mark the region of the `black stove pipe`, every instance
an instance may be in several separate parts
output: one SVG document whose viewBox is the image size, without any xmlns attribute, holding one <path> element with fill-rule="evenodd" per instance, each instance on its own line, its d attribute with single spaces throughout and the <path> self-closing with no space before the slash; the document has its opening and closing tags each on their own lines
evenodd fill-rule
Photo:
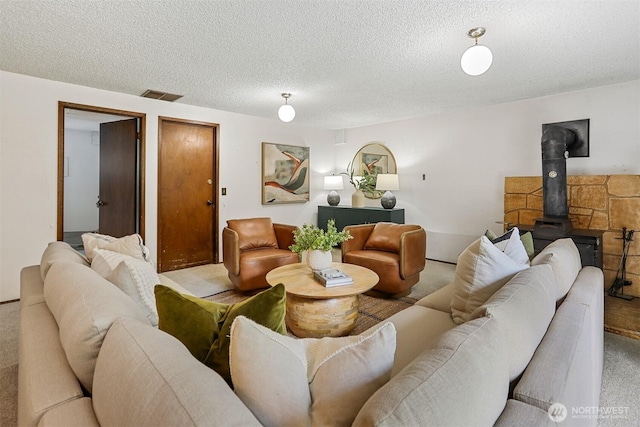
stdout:
<svg viewBox="0 0 640 427">
<path fill-rule="evenodd" d="M 545 218 L 568 218 L 567 183 L 566 160 L 568 156 L 568 147 L 572 145 L 576 140 L 576 136 L 573 131 L 557 126 L 551 126 L 544 133 L 542 137 L 542 161 L 543 183 L 543 209 Z"/>
</svg>

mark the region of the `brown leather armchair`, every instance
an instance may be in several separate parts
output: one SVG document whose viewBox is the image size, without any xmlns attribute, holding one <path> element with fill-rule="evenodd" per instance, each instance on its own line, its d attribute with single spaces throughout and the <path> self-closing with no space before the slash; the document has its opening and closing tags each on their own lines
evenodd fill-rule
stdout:
<svg viewBox="0 0 640 427">
<path fill-rule="evenodd" d="M 382 222 L 374 224 L 370 224 L 347 226 L 344 229 L 349 231 L 354 238 L 346 241 L 342 245 L 342 262 L 359 265 L 371 269 L 379 275 L 379 283 L 372 289 L 387 296 L 396 297 L 406 296 L 410 293 L 411 287 L 419 281 L 420 273 L 425 267 L 426 261 L 426 231 L 418 225 L 400 224 Z"/>
<path fill-rule="evenodd" d="M 228 277 L 236 288 L 241 291 L 247 291 L 269 287 L 265 277 L 270 270 L 280 266 L 299 262 L 299 256 L 287 248 L 294 243 L 293 231 L 298 227 L 284 224 L 273 224 L 270 218 L 230 219 L 222 232 L 223 244 L 223 262 L 228 272 Z"/>
</svg>

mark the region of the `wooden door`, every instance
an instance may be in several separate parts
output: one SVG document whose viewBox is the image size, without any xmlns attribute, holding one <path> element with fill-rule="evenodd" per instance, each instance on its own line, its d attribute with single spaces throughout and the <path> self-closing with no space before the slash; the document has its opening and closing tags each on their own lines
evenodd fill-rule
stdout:
<svg viewBox="0 0 640 427">
<path fill-rule="evenodd" d="M 159 131 L 158 227 L 158 268 L 160 272 L 217 262 L 217 231 L 214 226 L 216 215 L 217 174 L 215 169 L 217 150 L 216 125 L 160 118 Z"/>
<path fill-rule="evenodd" d="M 137 119 L 125 120 L 100 124 L 100 160 L 98 205 L 99 209 L 99 233 L 120 237 L 138 232 L 136 225 L 138 216 L 136 210 L 138 199 L 136 192 L 137 179 L 138 149 Z"/>
</svg>

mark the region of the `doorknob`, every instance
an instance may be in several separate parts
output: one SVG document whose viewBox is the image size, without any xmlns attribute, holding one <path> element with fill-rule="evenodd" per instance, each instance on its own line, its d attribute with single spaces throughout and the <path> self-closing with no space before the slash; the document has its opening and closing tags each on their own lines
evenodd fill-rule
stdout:
<svg viewBox="0 0 640 427">
<path fill-rule="evenodd" d="M 99 208 L 105 205 L 105 203 L 101 200 L 99 196 L 98 197 L 98 201 L 96 203 L 96 207 Z"/>
<path fill-rule="evenodd" d="M 213 204 L 212 200 L 207 200 L 207 202 L 206 202 L 208 206 L 214 205 Z"/>
</svg>

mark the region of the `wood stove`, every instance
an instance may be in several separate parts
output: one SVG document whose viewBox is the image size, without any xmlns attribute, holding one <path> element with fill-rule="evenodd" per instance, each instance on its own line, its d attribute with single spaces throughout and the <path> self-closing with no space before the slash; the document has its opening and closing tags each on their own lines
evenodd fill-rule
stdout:
<svg viewBox="0 0 640 427">
<path fill-rule="evenodd" d="M 537 219 L 532 230 L 535 251 L 538 253 L 551 242 L 561 238 L 571 238 L 578 248 L 583 266 L 590 265 L 602 268 L 602 231 L 594 230 L 574 230 L 569 215 L 567 195 L 567 181 L 566 160 L 571 157 L 589 157 L 589 119 L 576 121 L 547 124 L 543 125 L 543 133 L 541 142 L 542 150 L 543 206 L 543 218 Z M 518 227 L 525 230 L 531 227 Z"/>
</svg>

